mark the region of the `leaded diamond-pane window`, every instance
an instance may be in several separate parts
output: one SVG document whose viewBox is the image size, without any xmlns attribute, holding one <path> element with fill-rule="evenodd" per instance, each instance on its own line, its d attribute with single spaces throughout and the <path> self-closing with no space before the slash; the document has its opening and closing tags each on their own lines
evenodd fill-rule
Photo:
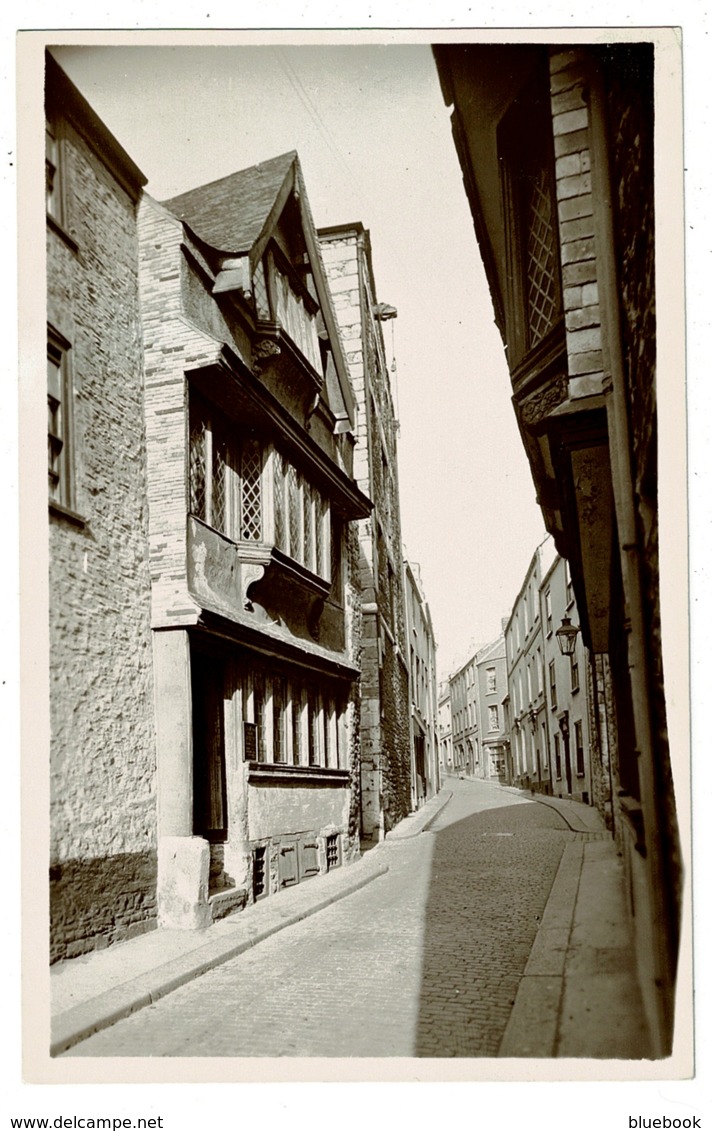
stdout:
<svg viewBox="0 0 712 1131">
<path fill-rule="evenodd" d="M 206 425 L 204 420 L 199 417 L 191 419 L 189 460 L 190 480 L 190 512 L 203 520 L 206 516 Z"/>
<path fill-rule="evenodd" d="M 325 578 L 327 569 L 326 556 L 326 534 L 325 530 L 327 505 L 325 500 L 318 494 L 316 500 L 315 540 L 316 546 L 316 573 Z"/>
<path fill-rule="evenodd" d="M 258 541 L 262 538 L 262 504 L 261 497 L 262 453 L 259 443 L 255 440 L 248 440 L 243 445 L 241 465 L 241 485 L 242 489 L 241 512 L 241 526 L 240 535 L 243 540 Z"/>
<path fill-rule="evenodd" d="M 552 349 L 559 349 L 563 317 L 555 174 L 555 162 L 548 50 L 541 46 L 527 82 L 515 97 L 497 127 L 497 147 L 502 180 L 502 204 L 506 226 L 507 286 L 503 296 L 506 309 L 500 312 L 506 321 L 510 370 L 518 381 L 520 368 L 531 351 L 540 352 L 548 342 Z"/>
<path fill-rule="evenodd" d="M 190 513 L 234 540 L 258 541 L 262 539 L 263 513 L 262 490 L 262 447 L 257 439 L 246 439 L 240 444 L 232 423 L 207 401 L 193 392 L 190 405 L 189 461 L 189 499 Z"/>
<path fill-rule="evenodd" d="M 326 579 L 330 578 L 330 528 L 329 505 L 319 490 L 306 479 L 294 464 L 277 451 L 273 451 L 270 463 L 272 477 L 273 527 L 268 537 L 273 537 L 276 546 L 302 565 Z"/>
<path fill-rule="evenodd" d="M 287 544 L 286 510 L 285 497 L 285 484 L 286 466 L 284 458 L 280 453 L 273 452 L 272 466 L 273 470 L 273 497 L 274 519 L 274 535 L 275 545 L 286 552 Z"/>
<path fill-rule="evenodd" d="M 262 320 L 269 320 L 271 317 L 264 266 L 261 260 L 256 264 L 253 280 L 254 298 L 258 317 Z"/>
<path fill-rule="evenodd" d="M 302 492 L 303 500 L 304 522 L 304 564 L 309 570 L 314 570 L 314 503 L 312 491 L 308 483 L 304 482 Z"/>
<path fill-rule="evenodd" d="M 224 436 L 215 430 L 213 434 L 212 451 L 212 461 L 213 467 L 211 501 L 211 513 L 210 522 L 213 527 L 223 532 L 227 532 L 227 444 Z"/>
<path fill-rule="evenodd" d="M 332 588 L 336 593 L 338 599 L 342 585 L 341 576 L 341 528 L 339 522 L 334 522 L 332 517 L 330 556 L 330 576 L 332 583 Z"/>
<path fill-rule="evenodd" d="M 329 504 L 319 491 L 286 456 L 272 448 L 268 460 L 261 440 L 255 437 L 240 437 L 233 422 L 207 400 L 191 392 L 188 461 L 190 514 L 237 542 L 271 542 L 283 552 L 324 579 L 335 576 L 337 566 L 329 560 L 332 544 Z M 271 505 L 265 501 L 264 492 L 267 488 Z M 50 416 L 54 406 L 50 398 Z M 336 559 L 339 554 L 337 534 Z"/>
<path fill-rule="evenodd" d="M 191 513 L 216 529 L 229 534 L 228 477 L 228 444 L 224 429 L 199 401 L 191 403 L 190 420 L 189 465 L 189 496 Z"/>
<path fill-rule="evenodd" d="M 289 531 L 290 552 L 291 556 L 299 561 L 303 561 L 303 553 L 301 523 L 301 487 L 299 474 L 295 466 L 290 464 L 288 468 L 287 483 L 288 487 Z"/>
<path fill-rule="evenodd" d="M 531 346 L 540 341 L 553 326 L 558 312 L 558 285 L 556 253 L 556 243 L 552 210 L 553 197 L 551 180 L 547 167 L 543 166 L 536 170 L 529 183 L 529 197 L 526 203 L 526 271 L 528 318 Z"/>
</svg>

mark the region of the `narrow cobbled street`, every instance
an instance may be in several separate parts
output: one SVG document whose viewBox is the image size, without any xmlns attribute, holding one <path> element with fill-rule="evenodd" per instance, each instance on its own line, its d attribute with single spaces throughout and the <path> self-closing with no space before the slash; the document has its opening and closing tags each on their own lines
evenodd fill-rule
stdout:
<svg viewBox="0 0 712 1131">
<path fill-rule="evenodd" d="M 574 836 L 556 811 L 491 783 L 448 780 L 453 796 L 429 830 L 409 839 L 388 841 L 375 849 L 390 871 L 359 891 L 265 941 L 137 1013 L 80 1043 L 65 1056 L 387 1057 L 459 1057 L 496 1056 L 565 844 Z"/>
</svg>

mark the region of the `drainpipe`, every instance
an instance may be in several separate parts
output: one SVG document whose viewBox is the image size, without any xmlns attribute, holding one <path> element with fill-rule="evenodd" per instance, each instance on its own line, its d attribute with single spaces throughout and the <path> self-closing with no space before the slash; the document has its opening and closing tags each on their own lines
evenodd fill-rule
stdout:
<svg viewBox="0 0 712 1131">
<path fill-rule="evenodd" d="M 656 1016 L 653 1020 L 653 1039 L 660 1044 L 659 1056 L 668 1052 L 666 1038 L 672 1028 L 672 985 L 669 929 L 660 843 L 647 656 L 645 645 L 640 546 L 637 531 L 619 301 L 620 292 L 616 261 L 611 192 L 611 176 L 605 92 L 601 67 L 594 62 L 590 76 L 590 121 L 592 192 L 597 264 L 610 459 L 620 553 L 627 637 L 627 663 L 630 679 L 647 860 L 649 892 L 648 925 L 649 938 L 654 941 L 662 929 L 664 940 L 653 946 Z"/>
</svg>

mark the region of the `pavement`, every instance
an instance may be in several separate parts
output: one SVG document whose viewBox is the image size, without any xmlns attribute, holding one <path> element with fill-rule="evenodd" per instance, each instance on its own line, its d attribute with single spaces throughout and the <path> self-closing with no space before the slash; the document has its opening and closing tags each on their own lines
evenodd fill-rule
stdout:
<svg viewBox="0 0 712 1131">
<path fill-rule="evenodd" d="M 613 839 L 596 809 L 575 802 L 537 796 L 536 800 L 557 810 L 577 837 L 566 845 L 499 1050 L 499 1057 L 649 1059 L 653 1053 L 634 961 L 633 927 L 624 892 L 622 864 Z"/>
<path fill-rule="evenodd" d="M 556 810 L 574 835 L 566 843 L 524 973 L 521 977 L 498 1053 L 499 1057 L 599 1057 L 646 1058 L 649 1046 L 634 966 L 630 923 L 623 892 L 621 867 L 613 841 L 595 809 L 574 802 L 539 797 L 535 800 Z M 277 894 L 201 931 L 153 931 L 120 944 L 51 967 L 52 1040 L 51 1053 L 54 1057 L 258 944 L 280 931 L 353 894 L 387 872 L 386 853 L 377 845 L 354 863 Z M 453 792 L 445 789 L 388 833 L 385 843 L 417 837 L 446 814 Z M 493 791 L 528 796 L 493 784 Z"/>
</svg>

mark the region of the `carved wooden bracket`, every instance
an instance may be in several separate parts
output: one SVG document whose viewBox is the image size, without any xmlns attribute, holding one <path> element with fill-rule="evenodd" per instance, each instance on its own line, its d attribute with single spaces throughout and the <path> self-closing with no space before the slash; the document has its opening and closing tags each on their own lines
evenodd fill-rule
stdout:
<svg viewBox="0 0 712 1131">
<path fill-rule="evenodd" d="M 248 611 L 253 611 L 253 605 L 248 595 L 249 588 L 256 582 L 263 578 L 265 571 L 265 565 L 255 562 L 241 562 L 241 577 L 240 581 L 241 589 L 241 596 L 244 609 Z"/>
<path fill-rule="evenodd" d="M 253 348 L 253 369 L 258 376 L 263 369 L 264 364 L 281 353 L 279 342 L 281 327 L 280 322 L 260 320 L 257 324 L 257 339 Z"/>
</svg>

